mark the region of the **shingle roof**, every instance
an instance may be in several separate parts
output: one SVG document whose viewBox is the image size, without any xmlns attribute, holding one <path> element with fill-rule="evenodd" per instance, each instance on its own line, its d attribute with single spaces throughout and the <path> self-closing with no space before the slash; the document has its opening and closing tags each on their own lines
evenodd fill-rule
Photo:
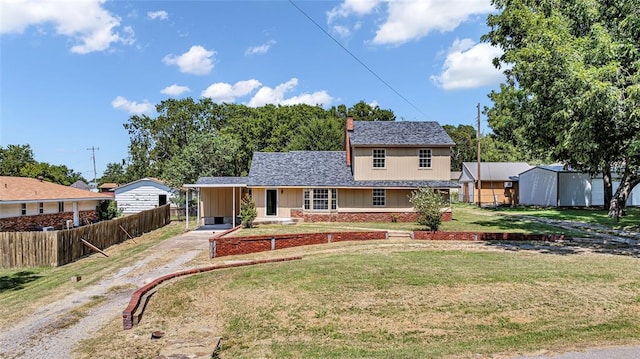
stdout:
<svg viewBox="0 0 640 359">
<path fill-rule="evenodd" d="M 354 130 L 349 134 L 350 144 L 357 146 L 381 146 L 385 145 L 394 146 L 423 146 L 427 145 L 444 146 L 455 146 L 454 142 L 442 127 L 437 122 L 433 121 L 398 122 L 392 121 L 354 121 Z"/>
<path fill-rule="evenodd" d="M 517 176 L 521 173 L 533 167 L 524 162 L 480 162 L 481 166 L 480 170 L 481 174 L 482 180 L 493 181 L 510 181 L 517 180 Z M 477 178 L 477 162 L 464 162 L 463 165 L 464 170 L 470 174 L 475 181 Z"/>
<path fill-rule="evenodd" d="M 200 187 L 208 185 L 212 186 L 223 185 L 221 186 L 227 185 L 231 185 L 246 186 L 248 182 L 248 177 L 200 177 L 196 183 L 196 187 Z"/>
<path fill-rule="evenodd" d="M 0 176 L 0 203 L 13 202 L 39 202 L 69 200 L 105 200 L 112 199 L 112 196 L 105 194 L 92 192 L 67 186 L 52 183 L 32 178 L 20 177 Z"/>
<path fill-rule="evenodd" d="M 254 153 L 249 174 L 248 186 L 337 186 L 350 183 L 353 179 L 350 169 L 346 164 L 346 153 L 342 151 L 295 151 L 291 152 L 275 152 L 271 153 L 261 152 Z"/>
<path fill-rule="evenodd" d="M 445 188 L 454 188 L 460 186 L 449 181 L 354 181 L 350 168 L 346 164 L 346 153 L 342 151 L 295 151 L 293 152 L 275 152 L 271 153 L 259 152 L 254 153 L 248 182 L 248 186 L 258 186 L 267 187 L 271 186 L 310 187 L 395 188 L 413 188 L 422 187 Z"/>
</svg>

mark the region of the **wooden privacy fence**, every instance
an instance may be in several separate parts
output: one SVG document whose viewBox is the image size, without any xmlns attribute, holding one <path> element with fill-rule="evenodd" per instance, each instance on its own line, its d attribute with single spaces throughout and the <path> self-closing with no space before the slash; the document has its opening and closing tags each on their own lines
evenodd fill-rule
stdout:
<svg viewBox="0 0 640 359">
<path fill-rule="evenodd" d="M 170 222 L 169 204 L 155 209 L 145 211 L 132 215 L 68 230 L 45 232 L 0 232 L 0 268 L 13 268 L 43 266 L 58 266 L 66 264 L 93 252 L 80 239 L 86 240 L 98 248 L 103 249 L 129 239 L 129 235 L 136 237 L 142 234 L 164 226 Z"/>
</svg>

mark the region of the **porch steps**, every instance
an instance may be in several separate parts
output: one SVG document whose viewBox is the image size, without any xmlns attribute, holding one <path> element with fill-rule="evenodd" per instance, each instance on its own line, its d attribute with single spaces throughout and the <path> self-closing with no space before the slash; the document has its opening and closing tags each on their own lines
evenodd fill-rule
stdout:
<svg viewBox="0 0 640 359">
<path fill-rule="evenodd" d="M 408 240 L 412 239 L 412 234 L 410 231 L 390 230 L 388 232 L 388 239 L 393 240 Z"/>
</svg>

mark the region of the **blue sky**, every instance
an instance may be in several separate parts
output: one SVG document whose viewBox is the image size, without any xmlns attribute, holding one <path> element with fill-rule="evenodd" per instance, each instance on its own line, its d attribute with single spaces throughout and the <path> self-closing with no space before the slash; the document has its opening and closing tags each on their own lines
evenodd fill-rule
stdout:
<svg viewBox="0 0 640 359">
<path fill-rule="evenodd" d="M 486 95 L 502 81 L 503 75 L 491 66 L 491 59 L 500 54 L 499 50 L 480 42 L 481 35 L 487 32 L 486 17 L 492 10 L 489 0 L 441 0 L 387 1 L 378 0 L 312 1 L 294 0 L 294 4 L 394 89 L 389 88 L 330 38 L 289 1 L 208 1 L 0 0 L 0 146 L 30 144 L 36 160 L 70 167 L 92 180 L 93 166 L 90 148 L 96 146 L 96 167 L 99 178 L 108 162 L 118 162 L 127 157 L 128 135 L 123 125 L 135 113 L 155 116 L 154 105 L 167 98 L 209 97 L 218 102 L 234 102 L 253 106 L 300 103 L 350 106 L 361 100 L 393 110 L 399 120 L 430 120 L 445 124 L 475 124 L 476 104 L 491 105 Z"/>
</svg>

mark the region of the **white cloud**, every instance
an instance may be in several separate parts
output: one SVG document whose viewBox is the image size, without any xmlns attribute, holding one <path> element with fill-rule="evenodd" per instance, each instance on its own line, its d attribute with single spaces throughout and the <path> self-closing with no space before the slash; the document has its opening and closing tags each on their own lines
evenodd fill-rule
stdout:
<svg viewBox="0 0 640 359">
<path fill-rule="evenodd" d="M 327 13 L 327 22 L 332 32 L 343 37 L 350 35 L 353 30 L 358 30 L 358 23 L 347 25 L 338 21 L 348 21 L 347 18 L 353 15 L 360 17 L 373 13 L 382 8 L 380 4 L 385 4 L 386 13 L 376 32 L 375 36 L 372 40 L 373 44 L 381 45 L 385 44 L 398 45 L 410 41 L 419 39 L 435 31 L 445 32 L 452 31 L 472 16 L 477 15 L 485 15 L 495 10 L 492 6 L 490 0 L 404 0 L 400 1 L 386 0 L 346 0 L 341 4 L 335 7 Z"/>
<path fill-rule="evenodd" d="M 189 51 L 183 54 L 178 56 L 171 54 L 167 55 L 163 58 L 163 62 L 168 65 L 177 65 L 181 72 L 198 75 L 207 75 L 213 70 L 213 57 L 216 53 L 215 51 L 206 49 L 201 46 L 197 45 L 191 47 Z"/>
<path fill-rule="evenodd" d="M 104 0 L 73 1 L 69 0 L 56 1 L 38 0 L 18 0 L 14 1 L 2 1 L 2 10 L 0 14 L 0 34 L 11 33 L 23 33 L 29 26 L 39 26 L 45 24 L 51 24 L 55 29 L 56 34 L 73 38 L 75 43 L 71 48 L 71 53 L 84 54 L 96 51 L 103 51 L 109 49 L 112 44 L 117 43 L 130 44 L 134 42 L 132 35 L 133 31 L 130 27 L 126 28 L 124 36 L 116 31 L 120 24 L 121 19 L 103 8 Z"/>
<path fill-rule="evenodd" d="M 248 48 L 245 52 L 245 55 L 248 55 L 263 54 L 267 53 L 273 44 L 277 43 L 273 40 L 271 40 L 266 43 L 258 46 Z"/>
<path fill-rule="evenodd" d="M 249 102 L 247 106 L 257 107 L 269 104 L 274 104 L 291 105 L 295 104 L 324 105 L 329 105 L 334 99 L 325 91 L 319 91 L 312 93 L 305 93 L 285 99 L 285 94 L 296 87 L 298 83 L 298 78 L 292 78 L 292 79 L 273 88 L 265 86 L 259 89 L 258 91 Z"/>
<path fill-rule="evenodd" d="M 216 102 L 220 103 L 225 102 L 229 103 L 234 102 L 237 97 L 246 96 L 262 85 L 259 81 L 252 79 L 251 80 L 239 81 L 233 85 L 226 83 L 214 83 L 202 92 L 201 96 L 210 98 Z"/>
<path fill-rule="evenodd" d="M 153 111 L 154 107 L 149 101 L 145 100 L 141 103 L 133 102 L 135 101 L 130 101 L 125 98 L 121 96 L 117 96 L 112 102 L 112 108 L 124 110 L 131 114 L 140 114 L 149 113 Z"/>
<path fill-rule="evenodd" d="M 164 94 L 171 96 L 178 96 L 186 92 L 190 92 L 190 91 L 189 87 L 185 86 L 181 86 L 176 84 L 173 84 L 173 85 L 166 87 L 160 91 L 163 95 Z"/>
<path fill-rule="evenodd" d="M 470 16 L 475 15 L 487 14 L 494 10 L 489 0 L 416 0 L 412 1 L 388 2 L 388 16 L 386 20 L 379 28 L 373 40 L 374 44 L 400 44 L 421 38 L 434 31 L 446 32 L 454 30 L 462 23 L 468 20 Z"/>
<path fill-rule="evenodd" d="M 496 69 L 492 63 L 493 59 L 502 55 L 502 50 L 485 43 L 475 44 L 471 39 L 456 39 L 449 49 L 447 56 L 442 67 L 442 72 L 438 75 L 434 75 L 429 78 L 438 86 L 446 90 L 473 88 L 496 84 L 505 80 L 501 70 Z"/>
<path fill-rule="evenodd" d="M 169 17 L 167 12 L 162 10 L 158 10 L 160 11 L 149 11 L 147 14 L 148 18 L 152 19 L 153 20 L 157 19 L 162 20 L 167 20 Z"/>
</svg>

